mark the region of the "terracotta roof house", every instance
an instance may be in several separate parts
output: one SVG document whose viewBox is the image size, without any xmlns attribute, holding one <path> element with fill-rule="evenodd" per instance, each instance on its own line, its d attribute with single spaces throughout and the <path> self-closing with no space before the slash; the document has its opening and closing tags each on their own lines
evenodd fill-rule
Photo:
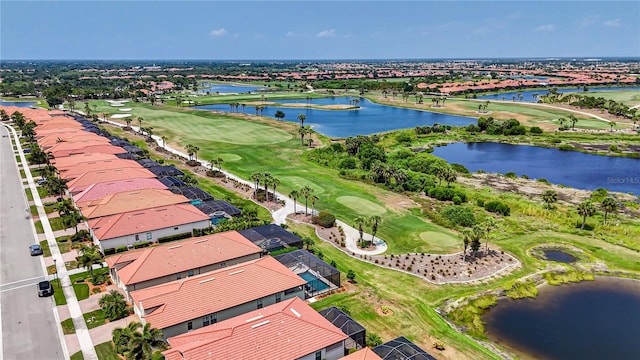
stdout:
<svg viewBox="0 0 640 360">
<path fill-rule="evenodd" d="M 229 266 L 260 258 L 263 251 L 234 230 L 206 236 L 167 243 L 148 248 L 130 251 L 107 257 L 106 261 L 111 271 L 111 276 L 115 283 L 127 292 L 141 289 L 205 273 Z"/>
<path fill-rule="evenodd" d="M 101 199 L 85 202 L 76 203 L 84 216 L 88 219 L 92 219 L 131 211 L 135 211 L 170 205 L 188 203 L 190 200 L 183 196 L 174 194 L 168 190 L 158 189 L 143 189 L 139 190 L 120 192 L 109 195 Z M 126 171 L 137 170 L 139 169 L 122 169 Z"/>
<path fill-rule="evenodd" d="M 63 118 L 59 119 L 47 121 L 40 124 L 35 128 L 36 133 L 41 130 L 48 130 L 61 128 L 78 129 L 84 129 L 83 125 L 76 121 L 70 118 Z"/>
<path fill-rule="evenodd" d="M 71 142 L 63 142 L 57 143 L 47 149 L 53 153 L 65 151 L 70 150 L 77 150 L 85 148 L 89 146 L 100 145 L 104 145 L 110 142 L 105 142 L 101 140 L 96 140 L 92 139 L 92 140 L 81 141 Z M 101 139 L 109 140 L 105 138 Z"/>
<path fill-rule="evenodd" d="M 43 150 L 51 148 L 57 144 L 63 143 L 86 142 L 90 141 L 95 142 L 99 142 L 103 144 L 109 144 L 110 140 L 105 137 L 100 136 L 96 134 L 91 133 L 84 131 L 79 131 L 63 134 L 50 134 L 38 140 L 38 143 Z"/>
<path fill-rule="evenodd" d="M 304 298 L 303 286 L 307 283 L 270 256 L 210 272 L 131 292 L 131 296 L 135 311 L 143 323 L 150 323 L 152 327 L 163 330 L 164 336 L 168 338 L 205 326 L 212 322 L 222 321 L 294 297 Z"/>
<path fill-rule="evenodd" d="M 102 182 L 131 179 L 136 178 L 155 178 L 155 175 L 144 169 L 111 169 L 109 170 L 100 170 L 88 172 L 70 181 L 67 185 L 70 192 L 74 195 L 83 191 L 91 185 Z"/>
<path fill-rule="evenodd" d="M 87 172 L 100 170 L 117 169 L 130 169 L 134 168 L 143 169 L 143 167 L 133 160 L 127 160 L 118 158 L 118 159 L 96 161 L 79 163 L 75 167 L 62 170 L 59 169 L 60 173 L 60 177 L 70 180 L 75 178 Z"/>
<path fill-rule="evenodd" d="M 64 134 L 70 132 L 82 133 L 86 133 L 86 131 L 82 128 L 73 127 L 75 128 L 68 128 L 63 127 L 59 128 L 55 128 L 47 129 L 37 128 L 35 129 L 36 133 L 35 139 L 40 139 L 53 134 L 57 134 L 59 135 Z"/>
<path fill-rule="evenodd" d="M 360 350 L 359 350 L 341 358 L 341 360 L 384 360 L 374 352 L 370 348 L 366 347 Z"/>
<path fill-rule="evenodd" d="M 77 165 L 85 162 L 98 161 L 116 159 L 118 158 L 114 154 L 94 153 L 88 153 L 84 154 L 77 154 L 69 156 L 51 160 L 52 164 L 54 164 L 59 171 L 61 171 L 77 166 Z"/>
<path fill-rule="evenodd" d="M 313 360 L 317 359 L 336 360 L 344 356 L 344 343 L 346 336 L 303 301 L 297 298 L 287 300 L 223 321 L 215 323 L 192 332 L 169 338 L 168 341 L 172 348 L 164 352 L 166 360 L 195 360 L 214 359 L 218 360 L 253 359 L 303 359 Z"/>
<path fill-rule="evenodd" d="M 126 153 L 128 152 L 123 148 L 107 144 L 95 144 L 90 146 L 85 146 L 84 148 L 70 149 L 60 149 L 55 151 L 51 151 L 51 149 L 49 149 L 55 158 L 65 157 L 77 154 L 93 153 L 97 153 L 114 154 L 114 155 Z"/>
<path fill-rule="evenodd" d="M 83 191 L 75 195 L 73 198 L 76 203 L 101 199 L 109 195 L 120 192 L 131 191 L 146 189 L 166 189 L 166 186 L 156 179 L 154 178 L 132 178 L 134 179 L 119 180 L 92 184 Z M 61 160 L 69 159 L 67 158 L 62 158 Z"/>
<path fill-rule="evenodd" d="M 117 214 L 93 219 L 89 221 L 90 232 L 94 239 L 103 251 L 107 249 L 112 249 L 123 246 L 132 247 L 136 244 L 147 242 L 157 242 L 159 238 L 186 233 L 192 233 L 194 229 L 202 229 L 210 227 L 211 223 L 209 217 L 190 204 L 178 204 Z"/>
</svg>

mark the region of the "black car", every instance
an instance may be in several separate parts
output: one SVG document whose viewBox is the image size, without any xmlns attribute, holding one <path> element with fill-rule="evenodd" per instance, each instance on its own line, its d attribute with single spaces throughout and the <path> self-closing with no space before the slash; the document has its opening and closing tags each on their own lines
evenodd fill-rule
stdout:
<svg viewBox="0 0 640 360">
<path fill-rule="evenodd" d="M 34 244 L 29 247 L 31 256 L 34 256 L 43 255 L 43 251 L 40 245 L 38 244 Z"/>
<path fill-rule="evenodd" d="M 41 297 L 49 296 L 53 295 L 54 291 L 53 287 L 50 281 L 42 281 L 38 283 L 38 296 Z"/>
</svg>

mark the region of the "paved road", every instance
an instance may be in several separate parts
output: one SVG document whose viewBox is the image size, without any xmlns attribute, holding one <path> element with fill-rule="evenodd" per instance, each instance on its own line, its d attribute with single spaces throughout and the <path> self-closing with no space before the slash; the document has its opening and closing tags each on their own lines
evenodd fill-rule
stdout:
<svg viewBox="0 0 640 360">
<path fill-rule="evenodd" d="M 5 127 L 0 126 L 0 299 L 1 334 L 0 359 L 53 359 L 65 359 L 59 336 L 58 328 L 53 311 L 54 304 L 53 297 L 41 298 L 37 297 L 36 283 L 44 277 L 44 269 L 41 257 L 30 257 L 27 247 L 36 241 L 30 219 L 30 214 L 20 177 L 8 131 Z"/>
</svg>

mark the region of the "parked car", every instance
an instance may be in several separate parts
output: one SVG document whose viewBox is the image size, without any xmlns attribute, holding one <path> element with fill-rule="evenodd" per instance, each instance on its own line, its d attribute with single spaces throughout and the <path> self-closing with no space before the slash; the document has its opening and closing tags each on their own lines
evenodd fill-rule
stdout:
<svg viewBox="0 0 640 360">
<path fill-rule="evenodd" d="M 46 183 L 48 181 L 46 180 L 48 179 L 44 178 L 37 181 L 37 183 L 38 185 L 42 185 Z"/>
<path fill-rule="evenodd" d="M 40 245 L 38 244 L 34 244 L 29 247 L 31 256 L 35 256 L 42 255 L 43 253 L 43 251 Z"/>
<path fill-rule="evenodd" d="M 54 291 L 53 287 L 50 281 L 42 281 L 38 283 L 38 296 L 41 297 L 49 296 L 53 295 Z"/>
<path fill-rule="evenodd" d="M 31 148 L 25 148 L 24 150 L 23 148 L 23 153 L 27 154 L 31 152 Z"/>
</svg>

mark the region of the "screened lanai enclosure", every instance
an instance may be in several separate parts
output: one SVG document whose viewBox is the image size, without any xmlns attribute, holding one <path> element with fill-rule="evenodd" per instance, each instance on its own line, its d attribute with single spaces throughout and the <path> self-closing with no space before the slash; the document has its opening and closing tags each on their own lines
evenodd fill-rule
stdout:
<svg viewBox="0 0 640 360">
<path fill-rule="evenodd" d="M 435 358 L 421 348 L 416 345 L 403 336 L 402 336 L 375 347 L 372 350 L 384 360 L 437 360 Z"/>
<path fill-rule="evenodd" d="M 298 250 L 274 256 L 274 258 L 305 280 L 306 280 L 305 291 L 306 298 L 310 298 L 321 294 L 330 291 L 340 288 L 340 272 L 336 269 L 318 258 L 305 249 Z"/>
<path fill-rule="evenodd" d="M 350 337 L 345 342 L 345 352 L 347 353 L 352 349 L 360 349 L 366 347 L 366 330 L 363 326 L 353 319 L 343 311 L 334 306 L 319 311 L 320 314 L 343 332 L 343 333 Z"/>
</svg>

